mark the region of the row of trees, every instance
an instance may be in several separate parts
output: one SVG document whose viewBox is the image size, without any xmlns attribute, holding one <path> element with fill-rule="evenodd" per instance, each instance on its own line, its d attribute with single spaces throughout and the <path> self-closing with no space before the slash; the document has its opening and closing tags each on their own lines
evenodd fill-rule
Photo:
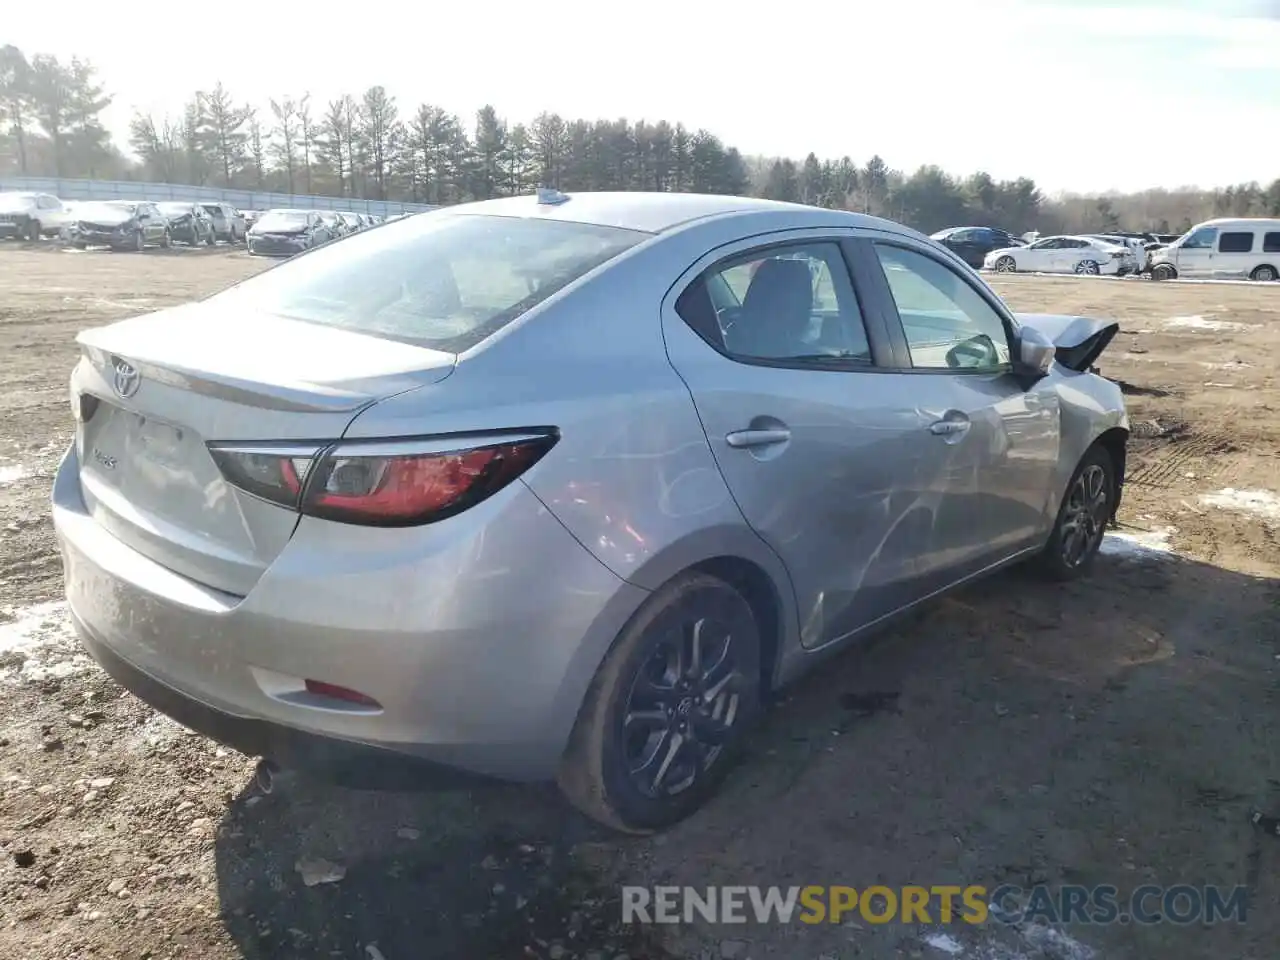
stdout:
<svg viewBox="0 0 1280 960">
<path fill-rule="evenodd" d="M 0 48 L 0 172 L 67 177 L 125 178 L 299 193 L 444 203 L 529 192 L 540 184 L 568 190 L 649 190 L 749 194 L 885 215 L 927 231 L 968 223 L 993 224 L 1015 231 L 1076 232 L 1122 228 L 1177 232 L 1214 215 L 1280 215 L 1280 178 L 1266 187 L 1253 183 L 1216 190 L 1152 190 L 1130 195 L 1046 197 L 1029 177 L 1000 182 L 981 171 L 961 180 L 932 165 L 907 173 L 893 169 L 878 154 L 862 165 L 850 159 L 745 157 L 707 130 L 690 131 L 678 122 L 568 119 L 546 112 L 527 123 L 510 123 L 486 104 L 471 122 L 429 102 L 405 111 L 383 87 L 321 103 L 306 95 L 277 97 L 263 110 L 240 101 L 220 83 L 192 95 L 178 117 L 135 116 L 130 126 L 130 157 L 113 143 L 100 118 L 111 101 L 89 63 L 37 54 L 29 59 L 13 45 Z"/>
</svg>

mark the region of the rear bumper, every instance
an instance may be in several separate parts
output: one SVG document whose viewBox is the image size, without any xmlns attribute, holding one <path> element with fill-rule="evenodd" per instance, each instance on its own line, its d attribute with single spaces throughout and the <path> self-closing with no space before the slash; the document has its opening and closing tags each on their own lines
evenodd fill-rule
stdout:
<svg viewBox="0 0 1280 960">
<path fill-rule="evenodd" d="M 74 446 L 59 468 L 53 491 L 53 517 L 63 558 L 68 602 L 88 651 L 127 687 L 167 714 L 237 749 L 324 771 L 395 757 L 511 780 L 542 780 L 554 775 L 589 681 L 610 644 L 647 593 L 617 578 L 572 537 L 519 481 L 460 516 L 423 528 L 367 529 L 306 518 L 245 598 L 218 592 L 169 570 L 114 537 L 87 512 Z M 308 694 L 302 682 L 309 678 L 354 689 L 376 699 L 382 709 L 360 708 Z"/>
<path fill-rule="evenodd" d="M 125 660 L 73 614 L 73 621 L 85 649 L 112 679 L 145 703 L 188 728 L 250 756 L 271 758 L 283 768 L 304 771 L 331 781 L 360 788 L 405 789 L 415 787 L 449 788 L 488 782 L 493 778 L 432 762 L 400 750 L 327 737 L 256 718 L 239 716 L 206 704 L 159 681 Z"/>
</svg>

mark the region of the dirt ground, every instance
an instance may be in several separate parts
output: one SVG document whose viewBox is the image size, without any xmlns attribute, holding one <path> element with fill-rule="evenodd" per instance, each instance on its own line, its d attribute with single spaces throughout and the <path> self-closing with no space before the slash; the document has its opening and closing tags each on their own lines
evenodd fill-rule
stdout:
<svg viewBox="0 0 1280 960">
<path fill-rule="evenodd" d="M 1280 287 L 1011 276 L 995 283 L 1015 309 L 1118 317 L 1124 329 L 1100 363 L 1126 389 L 1136 430 L 1121 524 L 1092 579 L 1061 589 L 1014 570 L 943 601 L 789 690 L 716 803 L 660 838 L 618 840 L 581 821 L 550 790 L 504 787 L 457 793 L 367 794 L 316 786 L 263 799 L 250 786 L 251 762 L 159 717 L 116 687 L 75 651 L 61 604 L 61 572 L 46 503 L 52 472 L 72 430 L 66 387 L 77 330 L 210 292 L 265 266 L 236 250 L 78 253 L 0 244 L 0 802 L 0 957 L 22 958 L 508 958 L 897 958 L 1273 958 L 1280 935 L 1280 841 L 1249 824 L 1250 810 L 1280 811 L 1276 681 L 1280 666 Z M 619 884 L 1008 884 L 1248 884 L 1250 910 L 1246 924 L 1073 926 L 1056 933 L 997 924 L 946 928 L 868 924 L 622 927 Z M 342 879 L 307 887 L 298 868 L 317 858 L 337 865 Z"/>
</svg>

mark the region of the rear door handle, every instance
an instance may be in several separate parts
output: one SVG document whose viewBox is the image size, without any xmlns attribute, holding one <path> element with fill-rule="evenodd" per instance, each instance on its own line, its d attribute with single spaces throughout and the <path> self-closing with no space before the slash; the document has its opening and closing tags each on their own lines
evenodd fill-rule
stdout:
<svg viewBox="0 0 1280 960">
<path fill-rule="evenodd" d="M 791 436 L 789 429 L 783 428 L 771 428 L 769 429 L 749 429 L 732 432 L 726 436 L 726 441 L 730 447 L 739 449 L 757 447 L 787 442 Z"/>
<path fill-rule="evenodd" d="M 929 429 L 932 434 L 943 436 L 953 436 L 962 434 L 968 431 L 970 427 L 970 422 L 966 420 L 940 420 L 930 425 Z"/>
</svg>

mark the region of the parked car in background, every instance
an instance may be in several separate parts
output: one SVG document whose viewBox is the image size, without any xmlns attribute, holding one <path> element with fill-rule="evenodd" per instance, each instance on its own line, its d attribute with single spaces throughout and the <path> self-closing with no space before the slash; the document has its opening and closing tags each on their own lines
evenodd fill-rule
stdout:
<svg viewBox="0 0 1280 960">
<path fill-rule="evenodd" d="M 169 221 L 171 239 L 194 246 L 199 245 L 213 245 L 215 241 L 215 230 L 213 220 L 202 204 L 194 203 L 166 201 L 155 204 L 160 212 Z"/>
<path fill-rule="evenodd" d="M 281 208 L 267 211 L 258 218 L 247 236 L 248 254 L 255 255 L 288 257 L 328 242 L 333 236 L 321 213 L 317 211 Z"/>
<path fill-rule="evenodd" d="M 59 236 L 68 223 L 69 218 L 61 201 L 54 195 L 36 192 L 2 192 L 0 196 L 0 238 L 11 238 L 31 240 Z"/>
<path fill-rule="evenodd" d="M 1127 262 L 1120 275 L 1142 273 L 1148 268 L 1149 258 L 1143 241 L 1128 235 L 1099 234 L 1082 235 L 1089 239 L 1095 239 L 1122 246 L 1128 249 L 1132 256 L 1132 262 Z"/>
<path fill-rule="evenodd" d="M 361 214 L 350 212 L 338 212 L 338 217 L 342 220 L 344 232 L 348 234 L 357 232 L 363 229 L 366 225 Z"/>
<path fill-rule="evenodd" d="M 1133 254 L 1128 248 L 1118 244 L 1081 236 L 1053 236 L 1040 239 L 1026 246 L 1008 248 L 992 251 L 984 259 L 984 268 L 1003 273 L 1022 271 L 1037 272 L 1117 275 L 1133 267 Z"/>
<path fill-rule="evenodd" d="M 246 227 L 246 233 L 254 224 L 264 211 L 252 210 L 242 211 L 242 214 Z"/>
<path fill-rule="evenodd" d="M 772 691 L 939 593 L 1023 559 L 1062 582 L 1087 574 L 1122 495 L 1128 423 L 1120 387 L 1090 370 L 1119 324 L 1073 317 L 1014 314 L 969 266 L 916 231 L 868 216 L 723 195 L 551 193 L 451 207 L 327 245 L 198 302 L 83 332 L 69 395 L 79 422 L 53 483 L 52 518 L 65 562 L 68 609 L 86 648 L 120 684 L 191 727 L 249 753 L 368 785 L 403 762 L 528 781 L 554 778 L 581 809 L 614 828 L 652 832 L 687 817 L 715 792 Z M 310 211 L 272 211 L 253 228 L 316 221 Z"/>
<path fill-rule="evenodd" d="M 113 200 L 82 202 L 76 209 L 77 220 L 70 232 L 70 242 L 79 250 L 91 245 L 105 245 L 117 250 L 141 251 L 147 246 L 156 245 L 168 248 L 172 239 L 168 221 L 154 203 L 143 201 Z"/>
<path fill-rule="evenodd" d="M 336 211 L 328 210 L 322 210 L 320 211 L 314 211 L 322 220 L 327 231 L 330 239 L 336 239 L 345 235 L 347 232 L 343 221 Z"/>
<path fill-rule="evenodd" d="M 1019 246 L 1023 241 L 1006 231 L 989 227 L 951 227 L 933 234 L 931 238 L 948 248 L 968 264 L 976 269 L 982 267 L 987 254 L 993 250 Z"/>
<path fill-rule="evenodd" d="M 1165 248 L 1155 252 L 1152 257 L 1151 274 L 1153 279 L 1166 280 L 1178 278 L 1248 279 L 1264 282 L 1280 280 L 1280 219 L 1244 218 L 1220 218 L 1202 223 Z"/>
<path fill-rule="evenodd" d="M 201 204 L 213 220 L 215 240 L 233 243 L 238 243 L 245 239 L 247 231 L 243 214 L 231 204 L 219 202 Z"/>
</svg>

